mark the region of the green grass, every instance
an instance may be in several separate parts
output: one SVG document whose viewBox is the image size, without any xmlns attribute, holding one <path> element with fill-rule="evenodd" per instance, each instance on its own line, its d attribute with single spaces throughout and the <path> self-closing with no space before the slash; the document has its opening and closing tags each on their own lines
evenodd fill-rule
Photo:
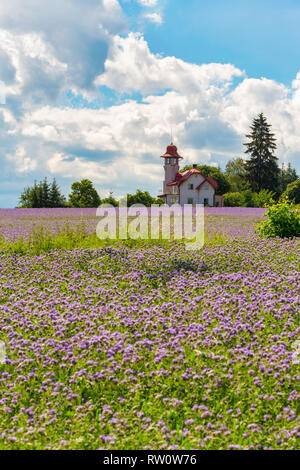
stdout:
<svg viewBox="0 0 300 470">
<path fill-rule="evenodd" d="M 174 240 L 172 236 L 170 240 L 160 239 L 131 239 L 128 234 L 127 240 L 123 240 L 119 238 L 102 240 L 98 238 L 96 232 L 88 233 L 85 224 L 81 223 L 78 227 L 72 227 L 67 224 L 62 228 L 57 226 L 55 234 L 48 230 L 42 225 L 33 229 L 29 237 L 19 237 L 13 241 L 0 235 L 0 250 L 8 253 L 37 255 L 55 250 L 92 249 L 96 249 L 119 245 L 125 246 L 129 248 L 133 247 L 154 246 L 158 245 L 167 248 L 174 244 Z M 205 243 L 210 246 L 226 244 L 230 240 L 227 236 L 214 231 L 211 234 L 205 233 Z M 187 240 L 176 240 L 176 244 L 183 245 Z"/>
</svg>

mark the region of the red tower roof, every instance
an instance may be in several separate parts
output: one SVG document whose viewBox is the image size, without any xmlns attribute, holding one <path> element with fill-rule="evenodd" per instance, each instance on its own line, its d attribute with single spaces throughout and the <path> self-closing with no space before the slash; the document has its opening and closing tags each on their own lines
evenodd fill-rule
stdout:
<svg viewBox="0 0 300 470">
<path fill-rule="evenodd" d="M 177 151 L 177 148 L 172 142 L 171 145 L 168 146 L 166 150 L 166 153 L 160 157 L 162 158 L 177 157 L 175 158 L 183 159 L 184 158 L 180 156 Z"/>
</svg>

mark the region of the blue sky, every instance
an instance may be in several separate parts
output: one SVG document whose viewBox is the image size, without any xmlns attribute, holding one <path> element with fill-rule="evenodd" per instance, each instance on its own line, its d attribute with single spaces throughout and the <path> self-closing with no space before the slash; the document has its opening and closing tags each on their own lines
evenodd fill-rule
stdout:
<svg viewBox="0 0 300 470">
<path fill-rule="evenodd" d="M 202 63 L 215 62 L 225 63 L 229 62 L 241 69 L 246 70 L 248 76 L 255 78 L 265 77 L 279 81 L 289 85 L 299 70 L 300 56 L 300 50 L 297 46 L 300 40 L 300 4 L 298 0 L 215 0 L 211 1 L 201 0 L 190 0 L 186 2 L 179 0 L 173 0 L 165 3 L 164 12 L 165 23 L 160 27 L 148 27 L 145 36 L 153 52 L 177 56 L 188 62 Z"/>
<path fill-rule="evenodd" d="M 210 0 L 50 0 L 11 0 L 0 5 L 0 79 L 5 87 L 6 103 L 0 106 L 0 138 L 1 144 L 0 207 L 14 207 L 23 188 L 44 177 L 56 178 L 64 192 L 68 194 L 72 181 L 90 177 L 103 197 L 112 189 L 117 197 L 140 188 L 158 194 L 162 186 L 163 173 L 159 157 L 169 142 L 171 129 L 185 163 L 197 162 L 225 167 L 227 160 L 243 153 L 244 136 L 254 116 L 263 110 L 272 126 L 278 140 L 277 154 L 281 162 L 292 162 L 300 174 L 300 28 L 300 2 L 295 0 Z"/>
</svg>

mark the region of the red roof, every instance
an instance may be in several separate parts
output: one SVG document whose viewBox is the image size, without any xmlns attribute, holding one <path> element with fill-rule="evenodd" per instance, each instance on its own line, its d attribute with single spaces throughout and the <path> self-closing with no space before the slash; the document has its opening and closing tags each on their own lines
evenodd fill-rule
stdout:
<svg viewBox="0 0 300 470">
<path fill-rule="evenodd" d="M 210 185 L 214 187 L 215 190 L 219 189 L 218 188 L 218 184 L 214 179 L 210 177 L 206 177 L 204 181 L 195 189 L 199 190 L 200 190 L 200 189 L 205 183 L 209 183 Z"/>
<path fill-rule="evenodd" d="M 201 176 L 201 172 L 197 169 L 193 168 L 193 169 L 185 171 L 184 173 L 180 173 L 181 178 L 179 180 L 179 186 L 191 176 L 194 174 L 200 174 Z"/>
<path fill-rule="evenodd" d="M 181 159 L 183 159 L 184 158 L 180 156 L 177 151 L 177 147 L 171 143 L 172 144 L 168 146 L 165 154 L 160 157 L 162 158 L 175 157 Z"/>
<path fill-rule="evenodd" d="M 202 183 L 195 189 L 199 190 L 201 188 L 204 183 L 209 183 L 216 191 L 218 188 L 218 184 L 214 179 L 210 177 L 206 177 L 197 169 L 192 168 L 194 169 L 188 170 L 183 173 L 178 172 L 175 177 L 175 181 L 173 181 L 167 184 L 167 186 L 171 186 L 176 185 L 180 186 L 182 183 L 189 179 L 189 177 L 193 175 L 194 174 L 198 174 L 202 175 L 204 179 Z"/>
<path fill-rule="evenodd" d="M 206 179 L 214 188 L 216 191 L 218 188 L 218 183 L 211 177 L 206 177 Z"/>
</svg>

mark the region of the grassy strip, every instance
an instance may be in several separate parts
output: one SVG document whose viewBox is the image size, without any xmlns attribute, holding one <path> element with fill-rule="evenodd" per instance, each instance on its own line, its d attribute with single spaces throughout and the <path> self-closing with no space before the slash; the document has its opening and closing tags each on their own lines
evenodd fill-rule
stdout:
<svg viewBox="0 0 300 470">
<path fill-rule="evenodd" d="M 68 251 L 75 249 L 95 249 L 104 248 L 108 246 L 123 245 L 129 248 L 134 247 L 138 248 L 144 246 L 162 246 L 168 248 L 170 245 L 175 243 L 180 245 L 184 244 L 187 240 L 174 240 L 171 234 L 171 240 L 165 240 L 161 238 L 157 239 L 135 239 L 129 238 L 125 240 L 119 238 L 100 240 L 95 232 L 89 234 L 85 225 L 82 224 L 74 228 L 66 225 L 62 228 L 58 226 L 55 233 L 51 232 L 43 227 L 42 225 L 32 231 L 29 237 L 20 237 L 14 240 L 10 240 L 2 235 L 0 238 L 0 250 L 10 253 L 21 254 L 27 254 L 38 255 L 42 253 L 63 249 Z M 228 242 L 228 236 L 214 232 L 211 234 L 205 233 L 205 243 L 208 245 L 222 245 Z"/>
</svg>

